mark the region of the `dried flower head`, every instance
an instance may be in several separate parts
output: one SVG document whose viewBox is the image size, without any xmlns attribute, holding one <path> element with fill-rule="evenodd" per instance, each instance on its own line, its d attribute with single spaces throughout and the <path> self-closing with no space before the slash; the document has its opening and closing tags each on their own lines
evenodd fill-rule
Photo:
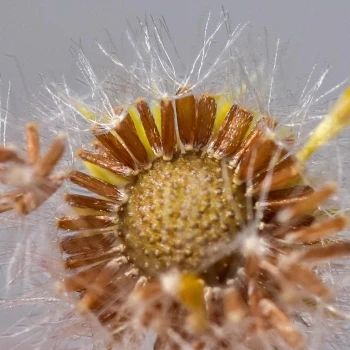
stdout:
<svg viewBox="0 0 350 350">
<path fill-rule="evenodd" d="M 317 275 L 314 268 L 321 263 L 350 253 L 350 242 L 336 242 L 329 238 L 346 227 L 347 221 L 344 216 L 322 217 L 316 208 L 336 191 L 334 184 L 326 184 L 318 191 L 307 184 L 303 174 L 306 160 L 325 140 L 340 129 L 341 120 L 349 121 L 349 92 L 339 100 L 305 146 L 297 153 L 291 152 L 292 134 L 278 134 L 278 123 L 268 115 L 257 117 L 243 107 L 233 103 L 225 114 L 218 107 L 219 96 L 206 95 L 194 96 L 188 87 L 180 89 L 175 99 L 161 99 L 152 113 L 148 102 L 139 98 L 125 113 L 117 106 L 114 111 L 123 114 L 116 126 L 107 132 L 95 127 L 93 151 L 82 149 L 76 154 L 80 159 L 108 172 L 96 177 L 74 170 L 69 175 L 69 181 L 93 193 L 91 195 L 67 194 L 64 198 L 77 214 L 58 218 L 58 227 L 66 232 L 60 240 L 64 264 L 70 275 L 64 279 L 64 290 L 79 292 L 78 309 L 94 313 L 117 341 L 124 332 L 142 326 L 157 331 L 156 349 L 177 348 L 184 344 L 192 348 L 230 348 L 239 344 L 259 348 L 263 341 L 273 344 L 276 332 L 284 344 L 294 348 L 304 348 L 303 336 L 292 321 L 299 307 L 313 311 L 315 304 L 329 302 L 332 293 Z M 114 179 L 112 174 L 124 177 L 125 181 Z M 219 122 L 216 117 L 223 114 L 224 118 Z"/>
<path fill-rule="evenodd" d="M 26 159 L 21 156 L 16 149 L 9 147 L 0 147 L 0 163 L 4 163 L 7 165 L 0 168 L 0 182 L 5 185 L 13 188 L 10 192 L 0 194 L 0 213 L 5 212 L 12 209 L 16 209 L 19 214 L 26 215 L 35 210 L 55 192 L 60 186 L 64 179 L 64 174 L 58 174 L 52 175 L 52 172 L 64 153 L 65 145 L 65 136 L 60 136 L 54 140 L 46 153 L 40 157 L 40 141 L 37 126 L 32 123 L 27 125 L 27 155 Z"/>
<path fill-rule="evenodd" d="M 300 138 L 300 130 L 280 124 L 278 108 L 273 108 L 276 56 L 267 93 L 258 90 L 264 74 L 253 58 L 254 71 L 250 71 L 242 54 L 235 45 L 243 27 L 238 27 L 231 33 L 224 49 L 206 72 L 205 60 L 216 32 L 228 21 L 225 17 L 210 37 L 205 29 L 204 45 L 185 77 L 178 73 L 165 48 L 164 40 L 158 27 L 142 26 L 145 41 L 141 49 L 135 44 L 137 62 L 128 67 L 102 49 L 127 75 L 126 85 L 113 81 L 122 76 L 112 75 L 100 85 L 82 52 L 79 57 L 92 90 L 91 99 L 79 100 L 66 91 L 48 89 L 60 111 L 59 117 L 72 112 L 88 120 L 92 141 L 87 147 L 80 145 L 75 157 L 83 161 L 88 171 L 83 171 L 78 167 L 69 170 L 67 178 L 73 188 L 65 194 L 66 212 L 57 219 L 58 241 L 65 273 L 60 284 L 60 291 L 71 297 L 78 311 L 95 319 L 109 333 L 108 347 L 115 346 L 138 347 L 148 330 L 156 334 L 155 349 L 220 349 L 307 348 L 303 330 L 309 326 L 308 315 L 317 315 L 323 309 L 325 317 L 336 318 L 343 315 L 333 306 L 334 295 L 318 270 L 323 263 L 350 255 L 350 242 L 338 235 L 347 225 L 347 218 L 332 207 L 320 208 L 336 191 L 336 184 L 322 179 L 315 185 L 308 175 L 307 162 L 316 151 L 350 123 L 350 88 L 334 105 L 306 141 Z M 15 183 L 19 190 L 1 196 L 2 211 L 16 207 L 23 215 L 33 211 L 61 185 L 63 177 L 50 175 L 64 150 L 62 138 L 55 140 L 46 155 L 40 159 L 36 127 L 31 124 L 28 128 L 28 161 L 24 160 L 9 148 L 0 149 L 0 160 L 13 162 L 1 171 L 1 180 L 8 184 L 17 166 L 27 167 L 19 173 L 31 178 Z M 302 91 L 299 108 L 292 115 L 305 117 L 313 101 L 313 95 L 323 80 L 324 76 L 308 92 Z"/>
</svg>

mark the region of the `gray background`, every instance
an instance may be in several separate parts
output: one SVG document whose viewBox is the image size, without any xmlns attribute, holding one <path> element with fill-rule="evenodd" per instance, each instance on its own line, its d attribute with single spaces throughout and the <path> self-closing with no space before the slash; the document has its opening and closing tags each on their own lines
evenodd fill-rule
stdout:
<svg viewBox="0 0 350 350">
<path fill-rule="evenodd" d="M 204 23 L 209 10 L 212 14 L 212 24 L 218 20 L 222 5 L 229 12 L 233 25 L 249 22 L 257 34 L 266 28 L 271 41 L 280 38 L 282 42 L 290 41 L 297 71 L 285 72 L 292 77 L 296 74 L 307 74 L 318 60 L 322 66 L 332 65 L 332 72 L 325 85 L 329 88 L 350 75 L 350 0 L 331 1 L 327 0 L 307 1 L 303 0 L 293 1 L 227 1 L 204 0 L 198 1 L 117 0 L 0 0 L 0 72 L 2 76 L 3 86 L 11 80 L 13 90 L 16 94 L 24 95 L 23 81 L 15 60 L 5 55 L 14 55 L 21 67 L 27 88 L 31 94 L 35 94 L 40 90 L 41 74 L 52 79 L 59 79 L 63 74 L 70 85 L 74 85 L 77 74 L 75 60 L 69 49 L 77 41 L 82 40 L 84 49 L 91 61 L 97 63 L 101 56 L 95 44 L 95 40 L 102 42 L 106 39 L 105 28 L 109 32 L 117 46 L 125 40 L 124 35 L 128 20 L 133 28 L 137 25 L 137 17 L 143 18 L 149 13 L 157 19 L 164 15 L 176 45 L 182 55 L 185 49 L 195 41 L 198 34 L 199 23 Z"/>
<path fill-rule="evenodd" d="M 81 40 L 86 53 L 92 63 L 98 64 L 102 56 L 97 47 L 95 40 L 102 42 L 106 41 L 106 29 L 118 47 L 122 47 L 126 40 L 125 33 L 129 22 L 132 27 L 137 26 L 137 17 L 143 18 L 147 15 L 152 15 L 156 19 L 164 16 L 178 50 L 182 56 L 186 56 L 187 50 L 199 35 L 199 28 L 206 20 L 208 12 L 212 12 L 212 25 L 218 22 L 222 4 L 229 13 L 233 25 L 249 22 L 253 33 L 259 36 L 265 27 L 272 42 L 280 38 L 282 42 L 290 41 L 293 63 L 289 71 L 284 73 L 292 79 L 297 75 L 306 76 L 316 62 L 322 67 L 332 66 L 331 74 L 324 84 L 324 90 L 328 89 L 350 76 L 350 0 L 280 1 L 218 1 L 213 0 L 191 1 L 182 0 L 172 1 L 148 0 L 142 1 L 82 0 L 0 0 L 0 71 L 2 82 L 2 95 L 11 81 L 14 105 L 23 113 L 18 120 L 28 119 L 25 108 L 21 107 L 21 100 L 30 100 L 42 90 L 42 76 L 46 76 L 49 80 L 60 80 L 63 75 L 69 84 L 79 90 L 83 87 L 76 80 L 79 75 L 76 65 L 76 59 L 69 49 Z M 6 339 L 0 346 L 7 348 Z M 0 323 L 5 322 L 0 314 Z"/>
</svg>

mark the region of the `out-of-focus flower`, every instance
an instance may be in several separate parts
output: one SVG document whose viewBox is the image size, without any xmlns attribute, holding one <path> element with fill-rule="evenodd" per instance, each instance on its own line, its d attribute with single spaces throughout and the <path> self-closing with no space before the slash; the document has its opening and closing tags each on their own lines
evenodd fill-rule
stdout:
<svg viewBox="0 0 350 350">
<path fill-rule="evenodd" d="M 26 215 L 36 209 L 54 193 L 64 180 L 64 174 L 51 175 L 52 171 L 63 155 L 65 146 L 65 137 L 61 136 L 52 142 L 51 146 L 44 156 L 40 157 L 40 140 L 36 124 L 27 124 L 27 158 L 22 158 L 18 151 L 10 147 L 0 147 L 0 163 L 5 164 L 0 169 L 0 182 L 9 187 L 14 187 L 12 191 L 0 194 L 0 212 L 5 212 L 9 210 L 16 209 L 21 215 Z"/>
</svg>

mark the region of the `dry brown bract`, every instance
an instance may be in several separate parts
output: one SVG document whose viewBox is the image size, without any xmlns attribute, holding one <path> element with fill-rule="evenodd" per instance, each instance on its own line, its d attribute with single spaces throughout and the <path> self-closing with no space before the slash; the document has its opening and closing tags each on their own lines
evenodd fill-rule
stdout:
<svg viewBox="0 0 350 350">
<path fill-rule="evenodd" d="M 340 216 L 320 219 L 317 207 L 336 191 L 333 185 L 327 184 L 317 191 L 303 181 L 303 166 L 290 151 L 291 136 L 279 140 L 275 131 L 278 125 L 272 118 L 264 116 L 255 121 L 252 114 L 241 106 L 232 105 L 220 127 L 215 129 L 217 106 L 215 98 L 207 94 L 195 98 L 188 89 L 181 89 L 176 100 L 160 100 L 160 121 L 156 119 L 145 99 L 136 101 L 137 119 L 128 113 L 115 128 L 107 132 L 95 129 L 94 151 L 79 150 L 78 157 L 112 173 L 127 178 L 129 184 L 122 186 L 104 177 L 97 178 L 75 170 L 70 173 L 69 181 L 97 195 L 66 194 L 65 200 L 78 214 L 58 219 L 58 227 L 64 231 L 60 237 L 63 261 L 69 274 L 63 282 L 66 292 L 79 292 L 78 308 L 93 313 L 110 332 L 115 342 L 121 341 L 123 334 L 131 333 L 136 341 L 146 327 L 158 333 L 155 349 L 178 349 L 185 346 L 196 349 L 232 349 L 241 344 L 248 348 L 261 349 L 266 344 L 301 349 L 305 347 L 303 336 L 294 321 L 299 310 L 312 313 L 318 304 L 331 302 L 332 293 L 316 274 L 314 267 L 326 261 L 350 254 L 350 242 L 331 241 L 329 237 L 346 227 L 346 219 Z"/>
<path fill-rule="evenodd" d="M 14 188 L 6 193 L 0 194 L 0 213 L 15 209 L 19 213 L 23 215 L 27 215 L 37 208 L 51 196 L 60 186 L 65 178 L 63 174 L 52 175 L 51 173 L 63 155 L 65 147 L 65 136 L 60 136 L 54 140 L 46 153 L 40 157 L 40 140 L 36 124 L 27 124 L 27 156 L 24 158 L 14 149 L 10 147 L 0 147 L 0 163 L 6 164 L 0 167 L 0 182 L 8 187 Z"/>
</svg>

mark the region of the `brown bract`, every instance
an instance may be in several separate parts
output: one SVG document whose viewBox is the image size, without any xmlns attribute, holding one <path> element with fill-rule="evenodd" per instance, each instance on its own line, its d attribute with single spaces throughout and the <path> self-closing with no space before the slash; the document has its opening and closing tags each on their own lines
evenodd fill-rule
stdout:
<svg viewBox="0 0 350 350">
<path fill-rule="evenodd" d="M 329 303 L 333 295 L 316 273 L 314 267 L 325 261 L 350 254 L 350 243 L 330 240 L 348 224 L 343 216 L 321 219 L 317 209 L 336 189 L 330 183 L 317 190 L 306 184 L 303 178 L 303 167 L 290 151 L 290 138 L 279 139 L 276 132 L 277 122 L 267 115 L 254 120 L 252 112 L 234 103 L 217 131 L 214 127 L 218 109 L 215 97 L 208 94 L 194 96 L 188 88 L 181 88 L 175 100 L 165 99 L 159 101 L 160 121 L 156 121 L 151 108 L 145 99 L 135 101 L 138 121 L 127 113 L 117 126 L 107 132 L 95 129 L 94 151 L 80 150 L 77 155 L 81 159 L 127 179 L 127 185 L 121 185 L 104 177 L 98 178 L 73 169 L 69 176 L 70 181 L 90 192 L 85 194 L 66 194 L 66 201 L 76 214 L 58 219 L 62 258 L 68 274 L 64 281 L 65 291 L 79 293 L 77 304 L 80 310 L 94 314 L 110 332 L 116 344 L 126 332 L 136 341 L 146 327 L 158 333 L 155 349 L 179 349 L 185 346 L 196 349 L 232 349 L 239 345 L 258 350 L 267 342 L 273 346 L 280 344 L 297 349 L 305 348 L 304 338 L 293 320 L 302 305 L 303 311 L 312 313 L 319 302 Z M 149 144 L 141 140 L 140 125 Z"/>
<path fill-rule="evenodd" d="M 52 174 L 52 172 L 64 153 L 65 145 L 65 136 L 60 136 L 53 141 L 44 155 L 40 156 L 40 139 L 36 124 L 31 123 L 27 125 L 27 156 L 23 157 L 14 149 L 7 147 L 0 147 L 0 163 L 4 164 L 0 169 L 0 182 L 8 187 L 12 188 L 9 192 L 0 194 L 0 213 L 15 209 L 19 214 L 26 215 L 36 209 L 50 197 L 61 185 L 65 177 L 64 174 Z"/>
</svg>

